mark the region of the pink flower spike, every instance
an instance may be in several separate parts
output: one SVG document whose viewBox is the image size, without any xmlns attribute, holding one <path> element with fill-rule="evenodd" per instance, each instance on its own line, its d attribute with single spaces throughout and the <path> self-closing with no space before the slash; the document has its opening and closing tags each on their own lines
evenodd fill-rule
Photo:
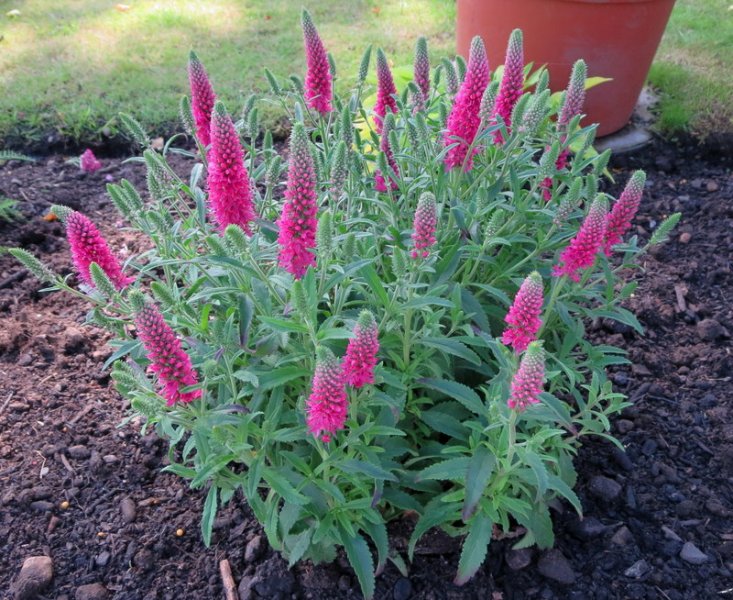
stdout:
<svg viewBox="0 0 733 600">
<path fill-rule="evenodd" d="M 345 386 L 345 378 L 341 363 L 329 349 L 319 348 L 317 352 L 317 361 L 314 376 L 312 382 L 312 390 L 306 404 L 306 423 L 309 431 L 324 442 L 330 442 L 332 434 L 344 427 L 348 411 L 348 401 Z"/>
<path fill-rule="evenodd" d="M 123 273 L 119 262 L 94 224 L 87 216 L 75 211 L 70 211 L 65 218 L 66 231 L 71 250 L 72 258 L 79 276 L 87 285 L 94 286 L 90 270 L 91 263 L 96 262 L 114 284 L 119 291 L 132 282 L 135 278 L 126 277 Z"/>
<path fill-rule="evenodd" d="M 582 113 L 583 106 L 585 98 L 585 84 L 587 73 L 587 66 L 583 60 L 578 60 L 574 64 L 566 91 L 565 98 L 558 120 L 558 126 L 562 128 L 566 127 L 573 118 Z"/>
<path fill-rule="evenodd" d="M 399 176 L 400 172 L 389 140 L 390 133 L 394 128 L 395 124 L 393 115 L 390 113 L 386 115 L 380 141 L 380 150 L 385 156 L 387 162 L 395 175 Z M 381 193 L 386 193 L 388 190 L 385 175 L 378 168 L 375 172 L 375 190 Z M 398 183 L 390 177 L 389 183 L 392 190 L 398 190 Z"/>
<path fill-rule="evenodd" d="M 346 380 L 347 384 L 355 388 L 360 388 L 366 384 L 374 384 L 374 372 L 377 362 L 377 354 L 379 350 L 378 333 L 378 327 L 373 315 L 370 311 L 364 309 L 361 313 L 353 331 L 354 335 L 349 341 L 343 365 Z"/>
<path fill-rule="evenodd" d="M 398 110 L 396 101 L 394 97 L 397 93 L 390 68 L 385 54 L 382 49 L 378 49 L 377 54 L 377 99 L 374 108 L 374 118 L 377 133 L 381 133 L 383 119 L 389 109 L 393 114 L 397 114 Z"/>
<path fill-rule="evenodd" d="M 412 239 L 414 243 L 414 249 L 411 253 L 412 258 L 427 258 L 430 254 L 429 250 L 436 242 L 435 234 L 437 225 L 437 211 L 435 198 L 433 194 L 429 192 L 425 192 L 420 196 L 414 218 Z"/>
<path fill-rule="evenodd" d="M 458 166 L 464 166 L 465 171 L 471 170 L 473 166 L 473 155 L 480 149 L 474 148 L 471 156 L 467 156 L 469 148 L 473 142 L 480 125 L 480 109 L 484 92 L 489 82 L 489 65 L 484 44 L 481 37 L 477 36 L 472 39 L 465 79 L 461 85 L 448 118 L 446 130 L 444 134 L 444 143 L 446 147 L 454 145 L 447 153 L 445 157 L 446 169 L 452 169 Z"/>
<path fill-rule="evenodd" d="M 502 337 L 502 343 L 513 346 L 516 353 L 520 353 L 527 349 L 530 343 L 536 340 L 538 332 L 542 324 L 540 317 L 543 303 L 543 284 L 541 276 L 535 271 L 524 280 L 505 319 L 508 326 Z"/>
<path fill-rule="evenodd" d="M 523 92 L 524 78 L 523 36 L 521 29 L 515 29 L 510 35 L 507 48 L 503 74 L 498 94 L 493 109 L 494 123 L 496 123 L 496 115 L 501 116 L 508 132 L 511 126 L 511 116 L 515 105 Z M 500 130 L 494 132 L 494 142 L 500 145 L 503 141 L 503 136 Z"/>
<path fill-rule="evenodd" d="M 622 241 L 624 234 L 631 228 L 631 223 L 639 208 L 643 193 L 646 179 L 644 171 L 639 170 L 633 173 L 620 197 L 614 205 L 606 221 L 606 232 L 604 244 L 604 251 L 607 256 L 611 255 L 613 247 Z"/>
<path fill-rule="evenodd" d="M 594 201 L 578 233 L 560 255 L 560 264 L 555 266 L 553 270 L 553 276 L 560 276 L 566 275 L 573 281 L 578 282 L 580 278 L 578 272 L 583 269 L 592 267 L 600 250 L 603 245 L 606 231 L 607 203 L 603 195 L 599 195 Z"/>
<path fill-rule="evenodd" d="M 148 303 L 135 315 L 135 324 L 140 338 L 147 353 L 147 357 L 152 363 L 150 370 L 156 374 L 162 387 L 161 394 L 167 401 L 167 405 L 171 406 L 178 402 L 188 403 L 202 396 L 202 389 L 184 392 L 180 389 L 198 384 L 198 379 L 189 356 L 183 349 L 180 341 L 173 330 L 165 321 L 163 316 L 155 305 Z"/>
<path fill-rule="evenodd" d="M 86 149 L 79 159 L 80 163 L 80 167 L 81 171 L 89 173 L 93 173 L 98 170 L 102 168 L 102 164 L 95 156 L 91 149 Z"/>
<path fill-rule="evenodd" d="M 209 207 L 221 232 L 230 224 L 237 225 L 251 236 L 250 223 L 255 219 L 249 176 L 244 163 L 244 151 L 232 120 L 221 102 L 217 102 L 212 116 L 210 138 L 211 147 L 208 156 L 208 173 Z"/>
<path fill-rule="evenodd" d="M 316 175 L 307 134 L 302 123 L 296 122 L 291 133 L 288 177 L 283 210 L 278 222 L 279 229 L 278 242 L 280 247 L 279 256 L 279 265 L 292 274 L 296 279 L 300 279 L 306 272 L 309 266 L 315 266 L 316 260 L 313 251 L 316 247 L 317 209 Z"/>
<path fill-rule="evenodd" d="M 512 380 L 510 396 L 507 403 L 509 408 L 520 412 L 524 410 L 530 405 L 539 403 L 544 384 L 545 356 L 542 342 L 536 341 L 530 344 L 527 351 L 522 357 L 519 367 Z"/>
<path fill-rule="evenodd" d="M 321 114 L 326 114 L 332 111 L 331 103 L 332 97 L 332 79 L 328 57 L 318 32 L 308 11 L 302 10 L 302 25 L 306 57 L 307 69 L 305 81 L 305 98 L 308 106 Z"/>
<path fill-rule="evenodd" d="M 427 102 L 430 92 L 430 65 L 428 51 L 427 41 L 425 37 L 421 37 L 417 39 L 414 63 L 414 79 L 415 83 L 421 91 L 423 100 Z"/>
<path fill-rule="evenodd" d="M 197 136 L 200 142 L 204 146 L 210 145 L 210 125 L 212 114 L 216 100 L 216 96 L 210 82 L 206 71 L 194 51 L 191 51 L 189 60 L 188 71 L 191 93 L 191 105 L 197 131 Z"/>
</svg>

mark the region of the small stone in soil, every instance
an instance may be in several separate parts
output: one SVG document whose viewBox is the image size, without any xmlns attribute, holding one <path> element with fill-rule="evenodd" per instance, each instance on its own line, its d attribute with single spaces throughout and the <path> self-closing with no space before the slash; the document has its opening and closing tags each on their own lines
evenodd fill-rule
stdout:
<svg viewBox="0 0 733 600">
<path fill-rule="evenodd" d="M 254 595 L 253 587 L 258 581 L 257 577 L 251 576 L 244 576 L 240 581 L 238 589 L 239 600 L 251 600 Z"/>
<path fill-rule="evenodd" d="M 606 502 L 612 502 L 617 499 L 621 491 L 622 487 L 620 484 L 613 480 L 604 476 L 594 476 L 590 483 L 590 493 L 597 498 Z"/>
<path fill-rule="evenodd" d="M 634 428 L 634 422 L 626 419 L 622 419 L 617 421 L 616 425 L 618 430 L 620 434 L 626 434 Z"/>
<path fill-rule="evenodd" d="M 408 600 L 412 595 L 412 585 L 409 579 L 402 577 L 397 580 L 394 586 L 393 591 L 393 600 Z"/>
<path fill-rule="evenodd" d="M 531 562 L 533 553 L 531 548 L 524 548 L 520 549 L 509 549 L 505 554 L 505 560 L 510 569 L 517 571 L 527 567 Z"/>
<path fill-rule="evenodd" d="M 566 585 L 573 584 L 577 576 L 568 561 L 559 550 L 550 550 L 541 557 L 538 563 L 538 569 L 541 574 L 548 578 Z"/>
<path fill-rule="evenodd" d="M 726 336 L 726 332 L 723 326 L 715 319 L 704 319 L 698 323 L 696 328 L 698 336 L 704 341 L 715 341 Z"/>
<path fill-rule="evenodd" d="M 29 366 L 33 361 L 33 359 L 31 355 L 26 353 L 27 354 L 21 354 L 16 362 L 17 366 L 22 367 Z"/>
<path fill-rule="evenodd" d="M 144 571 L 146 571 L 152 567 L 154 558 L 152 552 L 145 547 L 134 554 L 133 563 L 134 565 Z"/>
<path fill-rule="evenodd" d="M 72 327 L 68 327 L 64 333 L 64 340 L 63 345 L 65 354 L 74 354 L 83 349 L 86 339 L 83 333 L 79 329 Z"/>
<path fill-rule="evenodd" d="M 51 582 L 53 578 L 53 564 L 51 558 L 46 556 L 36 556 L 25 559 L 20 572 L 18 576 L 11 587 L 15 600 L 30 600 L 40 594 Z"/>
<path fill-rule="evenodd" d="M 54 504 L 51 502 L 41 500 L 43 501 L 36 501 L 31 503 L 30 506 L 33 510 L 40 512 L 44 512 L 52 510 L 54 508 Z"/>
<path fill-rule="evenodd" d="M 621 546 L 625 546 L 634 541 L 633 535 L 629 529 L 624 525 L 612 536 L 611 541 L 614 544 Z"/>
<path fill-rule="evenodd" d="M 108 597 L 108 590 L 100 583 L 93 583 L 91 584 L 83 585 L 76 589 L 75 600 L 106 600 Z"/>
<path fill-rule="evenodd" d="M 681 542 L 682 540 L 672 529 L 664 525 L 661 528 L 663 532 L 666 539 Z"/>
<path fill-rule="evenodd" d="M 104 551 L 95 557 L 95 562 L 98 567 L 103 567 L 107 565 L 111 556 L 110 552 Z"/>
<path fill-rule="evenodd" d="M 120 503 L 120 511 L 123 517 L 123 521 L 127 524 L 131 523 L 135 520 L 136 516 L 136 507 L 134 501 L 128 497 L 124 497 Z"/>
<path fill-rule="evenodd" d="M 572 524 L 571 529 L 574 534 L 581 540 L 589 540 L 601 535 L 606 531 L 606 527 L 595 517 L 587 517 L 581 520 L 579 519 Z"/>
<path fill-rule="evenodd" d="M 245 549 L 244 558 L 245 563 L 251 563 L 257 560 L 263 552 L 264 548 L 262 541 L 262 536 L 256 535 L 247 544 Z"/>
<path fill-rule="evenodd" d="M 624 575 L 631 578 L 638 579 L 642 577 L 650 571 L 650 567 L 646 561 L 642 559 L 636 562 L 630 567 L 624 571 Z"/>
<path fill-rule="evenodd" d="M 679 239 L 680 243 L 684 244 L 688 244 L 690 242 L 692 235 L 688 232 L 684 232 L 680 234 Z"/>
<path fill-rule="evenodd" d="M 81 445 L 76 445 L 68 448 L 67 451 L 68 455 L 72 458 L 81 460 L 89 458 L 90 454 L 90 450 L 85 446 Z"/>
<path fill-rule="evenodd" d="M 647 439 L 642 446 L 641 451 L 645 456 L 651 456 L 656 452 L 658 445 L 656 441 L 652 439 Z"/>
<path fill-rule="evenodd" d="M 731 511 L 724 506 L 719 499 L 715 498 L 711 498 L 706 502 L 705 506 L 708 511 L 714 515 L 721 517 L 731 517 Z"/>
<path fill-rule="evenodd" d="M 680 558 L 689 563 L 697 565 L 701 565 L 708 561 L 708 556 L 701 551 L 691 542 L 686 542 L 683 546 L 680 552 Z"/>
</svg>

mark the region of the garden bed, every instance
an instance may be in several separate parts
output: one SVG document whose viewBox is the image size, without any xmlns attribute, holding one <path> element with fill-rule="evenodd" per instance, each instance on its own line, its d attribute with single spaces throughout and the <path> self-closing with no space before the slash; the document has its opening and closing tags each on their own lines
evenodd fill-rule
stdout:
<svg viewBox="0 0 733 600">
<path fill-rule="evenodd" d="M 581 523 L 570 508 L 558 504 L 556 549 L 546 554 L 509 552 L 512 540 L 493 541 L 485 567 L 462 589 L 451 584 L 460 551 L 457 541 L 436 533 L 421 541 L 407 580 L 391 563 L 377 582 L 377 598 L 712 598 L 733 586 L 733 355 L 731 351 L 733 279 L 733 178 L 721 155 L 699 153 L 698 148 L 657 145 L 638 154 L 617 158 L 611 167 L 621 183 L 634 168 L 645 168 L 650 180 L 636 224 L 642 238 L 669 213 L 680 210 L 684 216 L 673 240 L 645 258 L 631 306 L 647 330 L 645 338 L 618 324 L 595 323 L 594 337 L 627 348 L 634 365 L 612 374 L 617 387 L 635 401 L 613 427 L 626 448 L 625 454 L 602 440 L 585 444 L 579 458 L 579 492 L 587 518 Z M 0 538 L 6 541 L 0 559 L 0 589 L 5 596 L 27 556 L 50 555 L 55 575 L 43 598 L 79 598 L 78 587 L 100 582 L 112 599 L 223 598 L 219 561 L 228 558 L 242 598 L 360 598 L 359 586 L 345 560 L 326 566 L 298 565 L 288 572 L 285 562 L 268 548 L 265 538 L 240 496 L 217 516 L 211 549 L 202 545 L 198 525 L 205 492 L 191 491 L 177 476 L 159 473 L 167 461 L 165 444 L 154 435 L 138 436 L 139 423 L 117 427 L 126 415 L 126 404 L 112 387 L 102 364 L 111 352 L 105 348 L 106 334 L 81 327 L 88 306 L 63 294 L 39 294 L 39 281 L 21 271 L 10 256 L 0 255 Z M 24 221 L 0 224 L 0 245 L 25 247 L 62 274 L 70 272 L 71 263 L 62 225 L 41 219 L 52 203 L 66 204 L 91 216 L 117 248 L 137 244 L 126 232 L 104 190 L 105 175 L 115 180 L 125 177 L 142 187 L 145 172 L 140 165 L 109 161 L 103 171 L 84 176 L 57 156 L 32 164 L 11 163 L 0 170 L 0 195 L 20 199 Z M 404 522 L 393 527 L 394 546 L 404 552 L 412 523 Z"/>
</svg>

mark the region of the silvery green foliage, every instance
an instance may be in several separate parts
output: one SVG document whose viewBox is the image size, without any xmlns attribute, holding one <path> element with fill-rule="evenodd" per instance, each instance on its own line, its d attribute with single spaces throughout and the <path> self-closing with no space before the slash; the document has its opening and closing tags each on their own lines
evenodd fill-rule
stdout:
<svg viewBox="0 0 733 600">
<path fill-rule="evenodd" d="M 319 230 L 316 266 L 296 281 L 278 265 L 277 229 L 285 188 L 285 167 L 265 133 L 263 149 L 249 144 L 246 157 L 258 216 L 251 237 L 232 224 L 219 234 L 208 218 L 204 157 L 200 155 L 186 175 L 170 166 L 168 152 L 144 151 L 149 190 L 141 194 L 126 180 L 107 189 L 128 225 L 151 239 L 127 263 L 138 272 L 133 292 L 115 292 L 96 269 L 90 319 L 116 333 L 113 378 L 137 415 L 171 443 L 169 471 L 190 480 L 192 488 L 208 488 L 201 528 L 208 544 L 217 508 L 241 493 L 264 528 L 270 544 L 291 562 L 332 560 L 342 545 L 368 598 L 374 594 L 374 572 L 381 572 L 392 551 L 385 523 L 410 510 L 419 516 L 408 549 L 410 559 L 421 536 L 434 526 L 467 537 L 455 581 L 463 584 L 481 566 L 495 526 L 507 532 L 518 523 L 526 532 L 517 545 L 550 547 L 554 540 L 548 504 L 561 498 L 580 512 L 572 460 L 582 437 L 591 434 L 609 437 L 609 417 L 625 407 L 624 397 L 613 392 L 605 368 L 627 362 L 620 349 L 587 341 L 584 324 L 595 318 L 617 319 L 639 332 L 639 323 L 622 305 L 635 287 L 618 285 L 615 274 L 643 250 L 633 236 L 611 260 L 600 254 L 579 285 L 550 275 L 557 256 L 579 229 L 591 192 L 601 188 L 608 157 L 591 151 L 595 127 L 580 127 L 577 118 L 558 132 L 548 92 L 526 93 L 515 116 L 527 126 L 513 128 L 501 145 L 495 145 L 488 122 L 472 144 L 473 170 L 445 172 L 442 128 L 459 78 L 451 61 L 439 63 L 449 87 L 438 86 L 419 112 L 401 102 L 389 136 L 397 169 L 388 164 L 372 125 L 367 51 L 353 89 L 335 103 L 342 110 L 328 119 L 302 111 L 302 81 L 266 75 L 277 99 L 248 98 L 241 119 L 254 138 L 258 102 L 280 102 L 305 125 L 318 169 Z M 351 391 L 347 426 L 325 444 L 306 430 L 304 409 L 319 347 L 343 357 L 358 315 L 368 309 L 378 323 L 380 350 L 375 384 Z M 510 383 L 520 358 L 500 341 L 504 318 L 523 279 L 534 270 L 542 276 L 546 299 L 540 333 L 550 374 L 540 403 L 519 414 L 507 407 Z M 142 290 L 150 294 L 182 341 L 198 373 L 204 399 L 167 408 L 146 370 L 148 362 L 129 325 Z M 437 217 L 436 244 L 411 259 L 413 219 L 418 200 L 425 192 L 435 196 Z M 80 294 L 28 254 L 13 252 L 30 271 L 60 288 Z M 373 177 L 377 167 L 395 178 L 397 189 L 377 194 Z M 554 197 L 546 203 L 541 188 L 546 177 L 554 180 Z M 559 171 L 556 162 L 562 148 L 577 149 Z M 182 102 L 184 121 L 191 129 L 188 104 Z M 660 241 L 671 227 L 665 223 L 656 232 Z"/>
</svg>

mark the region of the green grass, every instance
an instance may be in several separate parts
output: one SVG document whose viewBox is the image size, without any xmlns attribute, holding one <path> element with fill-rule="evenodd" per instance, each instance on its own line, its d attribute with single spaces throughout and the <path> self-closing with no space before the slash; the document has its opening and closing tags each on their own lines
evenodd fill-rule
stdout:
<svg viewBox="0 0 733 600">
<path fill-rule="evenodd" d="M 17 2 L 0 1 L 0 90 L 0 138 L 17 148 L 45 138 L 51 132 L 85 142 L 99 140 L 104 132 L 116 129 L 115 114 L 128 111 L 153 132 L 164 132 L 176 121 L 180 96 L 187 92 L 186 63 L 189 49 L 194 48 L 207 68 L 217 92 L 232 112 L 238 111 L 243 97 L 253 91 L 269 89 L 262 68 L 266 66 L 282 78 L 305 71 L 299 11 L 307 3 L 330 52 L 334 55 L 343 86 L 355 78 L 362 53 L 369 44 L 381 45 L 396 64 L 410 62 L 416 37 L 428 35 L 434 53 L 454 48 L 454 3 L 444 0 L 405 0 L 382 2 L 367 0 L 205 0 L 124 0 L 132 7 L 123 13 L 115 8 L 114 0 L 32 0 Z M 6 11 L 16 7 L 22 12 L 17 18 L 6 17 Z"/>
<path fill-rule="evenodd" d="M 730 76 L 730 68 L 733 63 L 733 3 L 729 0 L 677 0 L 677 2 L 649 77 L 650 83 L 661 92 L 658 127 L 664 132 L 673 133 L 686 129 L 698 136 L 703 137 L 715 133 L 733 134 L 733 80 Z"/>
<path fill-rule="evenodd" d="M 167 134 L 176 127 L 179 96 L 187 91 L 186 64 L 188 49 L 195 48 L 207 68 L 218 93 L 233 113 L 239 110 L 243 97 L 251 92 L 268 90 L 262 67 L 268 66 L 278 77 L 304 73 L 304 63 L 299 17 L 302 4 L 309 6 L 327 46 L 336 59 L 340 84 L 343 88 L 353 81 L 362 52 L 368 44 L 382 45 L 396 65 L 410 63 L 416 37 L 426 34 L 435 57 L 454 51 L 454 0 L 122 0 L 131 5 L 128 11 L 118 11 L 113 0 L 0 0 L 0 139 L 7 148 L 42 147 L 50 135 L 86 144 L 101 140 L 117 131 L 116 115 L 123 111 L 133 115 L 154 134 Z M 669 133 L 687 129 L 703 136 L 715 131 L 733 132 L 733 80 L 727 72 L 733 61 L 733 0 L 678 0 L 649 81 L 662 91 L 659 128 Z M 6 15 L 14 8 L 21 12 L 16 17 Z"/>
</svg>

